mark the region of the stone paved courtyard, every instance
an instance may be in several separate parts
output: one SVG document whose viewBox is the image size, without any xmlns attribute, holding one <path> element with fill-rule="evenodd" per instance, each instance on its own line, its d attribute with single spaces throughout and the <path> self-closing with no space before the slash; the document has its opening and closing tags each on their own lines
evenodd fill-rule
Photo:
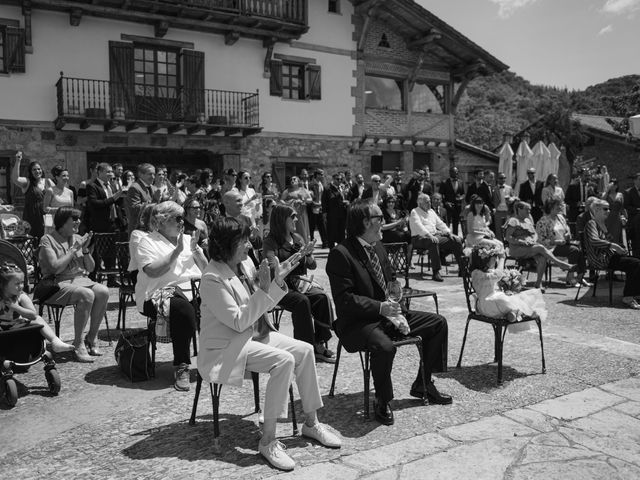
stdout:
<svg viewBox="0 0 640 480">
<path fill-rule="evenodd" d="M 547 373 L 541 375 L 540 348 L 536 330 L 506 337 L 504 384 L 498 388 L 493 360 L 493 333 L 490 327 L 472 321 L 461 369 L 456 368 L 467 312 L 462 285 L 454 266 L 441 284 L 419 278 L 418 270 L 412 271 L 412 286 L 437 290 L 441 312 L 449 321 L 449 372 L 436 375 L 437 387 L 455 397 L 452 406 L 425 406 L 407 394 L 416 371 L 417 355 L 413 347 L 400 348 L 394 365 L 395 425 L 386 427 L 363 417 L 362 374 L 358 354 L 343 354 L 334 399 L 327 396 L 334 366 L 319 363 L 318 372 L 325 405 L 319 417 L 344 435 L 343 449 L 331 451 L 292 433 L 290 419 L 279 422 L 278 432 L 299 466 L 284 478 L 376 478 L 383 479 L 406 478 L 506 478 L 640 478 L 640 338 L 640 314 L 615 303 L 609 307 L 606 282 L 601 281 L 595 299 L 583 289 L 577 305 L 573 300 L 575 290 L 561 287 L 559 272 L 554 270 L 554 283 L 545 294 L 550 313 L 544 332 Z M 186 394 L 173 390 L 170 345 L 159 345 L 156 379 L 132 384 L 120 374 L 114 360 L 117 291 L 112 289 L 109 317 L 113 344 L 108 345 L 106 328 L 99 333 L 105 355 L 92 364 L 78 364 L 61 354 L 56 357 L 63 387 L 57 398 L 48 394 L 41 364 L 16 377 L 21 384 L 19 404 L 12 410 L 0 399 L 0 479 L 63 478 L 227 478 L 266 478 L 280 475 L 257 455 L 259 432 L 250 381 L 241 388 L 224 387 L 221 399 L 221 453 L 212 450 L 213 427 L 209 391 L 200 396 L 197 426 L 188 426 L 195 388 Z M 316 278 L 329 289 L 325 273 L 326 251 L 320 251 Z M 61 335 L 64 340 L 72 339 L 71 309 L 66 310 Z M 142 327 L 146 321 L 131 308 L 127 326 Z M 412 308 L 434 310 L 431 299 L 418 299 Z M 285 313 L 281 331 L 291 334 L 290 317 Z M 615 283 L 614 298 L 619 298 L 622 283 Z M 302 418 L 300 401 L 295 402 L 299 422 Z M 266 377 L 260 379 L 263 393 Z"/>
</svg>

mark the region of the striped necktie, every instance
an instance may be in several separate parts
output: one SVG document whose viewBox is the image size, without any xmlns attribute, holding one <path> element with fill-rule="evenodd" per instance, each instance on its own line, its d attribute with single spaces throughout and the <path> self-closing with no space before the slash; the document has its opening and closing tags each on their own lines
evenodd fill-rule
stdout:
<svg viewBox="0 0 640 480">
<path fill-rule="evenodd" d="M 376 280 L 381 288 L 387 297 L 387 292 L 386 283 L 381 265 L 374 246 L 370 245 L 363 246 L 367 252 L 375 274 Z"/>
</svg>

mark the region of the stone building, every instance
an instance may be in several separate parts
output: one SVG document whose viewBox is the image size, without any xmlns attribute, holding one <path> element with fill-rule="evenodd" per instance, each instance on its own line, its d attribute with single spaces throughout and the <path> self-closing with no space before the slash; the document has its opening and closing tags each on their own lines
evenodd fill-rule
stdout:
<svg viewBox="0 0 640 480">
<path fill-rule="evenodd" d="M 87 178 L 90 161 L 120 162 L 131 169 L 146 161 L 188 171 L 209 166 L 218 175 L 228 167 L 250 171 L 255 180 L 264 171 L 272 171 L 279 183 L 304 168 L 349 169 L 364 173 L 426 166 L 445 175 L 455 151 L 453 119 L 458 101 L 471 78 L 504 70 L 508 67 L 412 0 L 92 0 L 4 0 L 0 6 L 0 196 L 19 203 L 20 192 L 8 185 L 8 174 L 15 152 L 23 149 L 26 159 L 38 159 L 47 172 L 57 163 L 67 166 L 73 184 Z"/>
</svg>

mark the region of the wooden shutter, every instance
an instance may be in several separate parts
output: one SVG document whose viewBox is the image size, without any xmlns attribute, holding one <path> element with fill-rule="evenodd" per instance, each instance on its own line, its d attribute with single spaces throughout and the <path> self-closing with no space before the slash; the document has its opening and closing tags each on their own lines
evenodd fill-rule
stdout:
<svg viewBox="0 0 640 480">
<path fill-rule="evenodd" d="M 25 73 L 25 47 L 24 43 L 25 35 L 24 29 L 22 29 L 11 27 L 6 27 L 5 63 L 7 72 L 12 73 Z"/>
<path fill-rule="evenodd" d="M 131 118 L 135 117 L 135 82 L 134 59 L 134 48 L 133 44 L 124 42 L 110 41 L 109 46 L 110 91 L 110 104 L 112 115 L 119 109 L 124 109 L 125 116 Z"/>
<path fill-rule="evenodd" d="M 308 84 L 309 86 L 307 96 L 309 99 L 316 100 L 321 100 L 321 66 L 311 64 L 306 66 L 308 73 Z"/>
<path fill-rule="evenodd" d="M 182 85 L 183 89 L 182 96 L 184 100 L 183 106 L 186 121 L 195 121 L 198 114 L 202 113 L 207 114 L 205 107 L 205 95 L 204 91 L 205 85 L 205 77 L 204 70 L 205 66 L 204 59 L 204 52 L 189 50 L 183 50 L 181 55 L 182 59 Z"/>
<path fill-rule="evenodd" d="M 282 62 L 278 60 L 270 60 L 270 95 L 275 96 L 282 96 Z"/>
<path fill-rule="evenodd" d="M 383 169 L 383 156 L 381 155 L 372 155 L 370 159 L 371 163 L 370 164 L 371 172 L 374 173 L 382 173 Z"/>
</svg>

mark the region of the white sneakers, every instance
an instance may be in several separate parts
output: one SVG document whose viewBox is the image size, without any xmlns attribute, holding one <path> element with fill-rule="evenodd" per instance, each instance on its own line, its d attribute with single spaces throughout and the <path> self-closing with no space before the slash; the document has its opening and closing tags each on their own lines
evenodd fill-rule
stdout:
<svg viewBox="0 0 640 480">
<path fill-rule="evenodd" d="M 342 444 L 341 439 L 335 434 L 330 431 L 327 426 L 319 422 L 317 422 L 314 426 L 310 427 L 305 424 L 303 424 L 301 431 L 302 436 L 316 440 L 326 447 L 333 448 L 340 448 Z"/>
<path fill-rule="evenodd" d="M 266 445 L 259 443 L 259 453 L 273 466 L 281 470 L 290 471 L 294 469 L 295 463 L 286 452 L 286 447 L 281 442 L 276 439 Z"/>
<path fill-rule="evenodd" d="M 258 449 L 261 455 L 274 467 L 281 470 L 288 471 L 294 470 L 295 462 L 286 452 L 286 446 L 276 439 L 266 445 L 259 443 Z M 303 423 L 301 431 L 302 436 L 313 439 L 325 446 L 331 448 L 340 448 L 342 444 L 341 438 L 329 430 L 326 425 L 317 422 L 314 426 L 310 427 Z"/>
</svg>

